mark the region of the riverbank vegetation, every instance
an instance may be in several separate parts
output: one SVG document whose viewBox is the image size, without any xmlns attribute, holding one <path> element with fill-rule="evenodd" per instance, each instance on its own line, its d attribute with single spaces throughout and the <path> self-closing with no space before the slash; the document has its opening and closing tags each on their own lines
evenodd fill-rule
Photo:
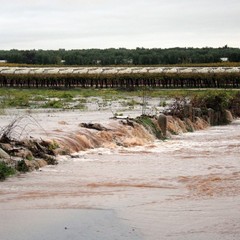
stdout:
<svg viewBox="0 0 240 240">
<path fill-rule="evenodd" d="M 224 103 L 232 101 L 236 102 L 240 97 L 239 90 L 211 89 L 206 90 L 194 89 L 170 89 L 172 90 L 151 88 L 145 87 L 147 88 L 138 88 L 134 90 L 128 91 L 121 89 L 93 89 L 89 88 L 83 89 L 60 90 L 54 89 L 36 89 L 0 88 L 0 113 L 4 114 L 4 109 L 9 108 L 23 108 L 28 109 L 47 108 L 70 109 L 84 109 L 88 102 L 88 101 L 95 101 L 100 103 L 98 99 L 103 99 L 106 105 L 112 101 L 117 101 L 121 102 L 123 107 L 131 107 L 131 106 L 144 104 L 145 98 L 152 98 L 159 99 L 158 106 L 162 107 L 166 106 L 166 99 L 184 98 L 193 99 L 197 106 L 202 101 L 212 103 L 213 107 L 218 104 L 217 96 L 220 96 Z M 138 97 L 138 100 L 133 99 Z"/>
<path fill-rule="evenodd" d="M 6 179 L 8 177 L 15 174 L 16 172 L 16 170 L 15 169 L 4 162 L 0 162 L 0 181 L 2 181 Z"/>
</svg>

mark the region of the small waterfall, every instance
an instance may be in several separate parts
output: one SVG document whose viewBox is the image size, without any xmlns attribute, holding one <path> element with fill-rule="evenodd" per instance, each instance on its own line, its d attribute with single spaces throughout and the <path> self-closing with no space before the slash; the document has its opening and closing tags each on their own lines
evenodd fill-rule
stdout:
<svg viewBox="0 0 240 240">
<path fill-rule="evenodd" d="M 152 142 L 157 138 L 164 139 L 161 128 L 156 118 L 152 117 L 144 116 L 142 119 L 140 118 L 129 120 L 130 119 L 122 120 L 115 120 L 103 125 L 98 123 L 92 124 L 88 124 L 84 123 L 80 124 L 80 130 L 73 133 L 56 133 L 58 134 L 54 139 L 60 146 L 60 148 L 65 150 L 70 153 L 96 148 L 102 147 L 107 148 L 115 148 L 118 146 L 129 147 L 138 146 L 142 146 L 148 144 Z M 167 116 L 167 137 L 171 137 L 172 133 L 175 135 L 187 132 L 192 132 L 196 130 L 204 129 L 210 126 L 208 122 L 202 118 L 198 117 L 195 118 L 195 121 L 192 121 L 188 118 L 182 120 L 179 118 L 172 116 Z"/>
<path fill-rule="evenodd" d="M 150 142 L 154 141 L 155 137 L 149 132 L 141 125 L 135 122 L 131 121 L 115 121 L 117 122 L 112 122 L 103 126 L 103 125 L 98 124 L 98 129 L 95 128 L 95 125 L 90 125 L 84 124 L 85 127 L 81 127 L 81 129 L 74 133 L 62 135 L 57 135 L 54 139 L 60 146 L 63 149 L 67 149 L 71 153 L 85 150 L 89 149 L 102 147 L 109 148 L 114 148 L 118 146 L 130 147 L 135 146 L 139 146 L 144 145 Z"/>
<path fill-rule="evenodd" d="M 205 120 L 203 118 L 197 117 L 196 118 L 194 122 L 187 118 L 184 120 L 182 120 L 179 118 L 171 116 L 168 116 L 167 121 L 167 128 L 170 134 L 179 134 L 187 132 L 192 132 L 197 130 L 201 130 L 205 129 L 211 125 Z"/>
</svg>

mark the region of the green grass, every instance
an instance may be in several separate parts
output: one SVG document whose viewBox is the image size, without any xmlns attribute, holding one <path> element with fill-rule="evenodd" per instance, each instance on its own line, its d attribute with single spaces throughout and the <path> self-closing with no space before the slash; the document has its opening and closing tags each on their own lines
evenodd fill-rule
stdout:
<svg viewBox="0 0 240 240">
<path fill-rule="evenodd" d="M 133 107 L 137 105 L 140 105 L 141 103 L 133 99 L 126 101 L 122 101 L 121 105 L 122 103 L 122 106 L 127 107 L 128 106 L 129 107 Z"/>
<path fill-rule="evenodd" d="M 160 129 L 155 125 L 150 117 L 146 116 L 141 116 L 137 118 L 136 117 L 136 122 L 137 122 L 142 125 L 154 135 L 159 139 L 162 139 L 163 137 Z"/>
<path fill-rule="evenodd" d="M 90 88 L 82 89 L 60 90 L 38 89 L 20 89 L 4 88 L 0 88 L 0 105 L 1 109 L 14 107 L 27 108 L 36 107 L 55 108 L 64 108 L 67 102 L 74 102 L 74 98 L 82 99 L 78 101 L 83 104 L 86 103 L 86 98 L 91 97 L 106 99 L 109 101 L 109 99 L 120 100 L 136 96 L 140 97 L 165 98 L 188 97 L 202 97 L 217 94 L 225 94 L 230 97 L 235 95 L 240 92 L 236 90 L 215 89 L 205 90 L 193 89 L 195 90 L 179 89 L 164 90 L 158 89 L 153 89 L 149 88 L 145 89 L 137 89 L 133 91 L 127 91 L 115 89 L 96 89 Z M 128 102 L 127 105 L 134 105 L 138 103 L 131 101 L 133 102 Z M 42 101 L 44 104 L 39 103 Z"/>
<path fill-rule="evenodd" d="M 2 181 L 6 179 L 7 177 L 15 174 L 15 169 L 14 169 L 6 164 L 7 163 L 1 162 L 0 163 L 0 181 Z"/>
<path fill-rule="evenodd" d="M 64 103 L 62 101 L 58 100 L 51 100 L 53 101 L 49 101 L 45 103 L 40 106 L 42 108 L 53 108 L 60 109 L 64 108 Z"/>
</svg>

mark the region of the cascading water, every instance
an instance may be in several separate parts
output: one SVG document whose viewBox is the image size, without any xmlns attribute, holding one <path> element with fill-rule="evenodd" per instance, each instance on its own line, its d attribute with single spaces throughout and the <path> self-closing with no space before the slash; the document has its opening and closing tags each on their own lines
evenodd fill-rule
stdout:
<svg viewBox="0 0 240 240">
<path fill-rule="evenodd" d="M 169 117 L 168 131 L 180 135 L 171 135 L 171 139 L 159 140 L 138 123 L 123 124 L 117 121 L 102 124 L 102 131 L 97 125 L 95 129 L 80 127 L 71 133 L 63 132 L 54 132 L 54 139 L 64 148 L 68 148 L 72 152 L 80 151 L 70 156 L 60 156 L 58 166 L 47 166 L 37 171 L 11 178 L 0 184 L 0 233 L 1 239 L 21 240 L 32 239 L 38 240 L 46 238 L 50 240 L 55 239 L 85 239 L 126 239 L 130 240 L 139 239 L 149 240 L 164 239 L 170 240 L 201 239 L 216 239 L 223 240 L 240 238 L 240 205 L 240 121 L 238 120 L 227 126 L 210 127 L 206 130 L 187 133 L 183 132 L 195 129 L 203 129 L 209 125 L 203 120 L 198 118 L 196 122 L 184 122 L 178 119 Z"/>
<path fill-rule="evenodd" d="M 61 148 L 64 148 L 73 153 L 74 152 L 90 149 L 102 147 L 109 148 L 113 148 L 117 146 L 122 146 L 126 147 L 135 146 L 141 146 L 150 142 L 154 141 L 154 136 L 149 133 L 144 127 L 139 124 L 135 122 L 131 122 L 131 125 L 128 124 L 121 121 L 115 121 L 100 127 L 103 129 L 90 129 L 82 128 L 74 133 L 64 135 L 61 133 L 58 137 L 55 133 L 55 139 L 61 146 Z"/>
</svg>

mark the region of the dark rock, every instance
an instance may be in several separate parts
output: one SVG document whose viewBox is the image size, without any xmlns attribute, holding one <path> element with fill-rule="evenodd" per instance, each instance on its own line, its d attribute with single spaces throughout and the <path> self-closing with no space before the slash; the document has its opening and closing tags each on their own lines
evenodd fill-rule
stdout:
<svg viewBox="0 0 240 240">
<path fill-rule="evenodd" d="M 54 165 L 58 164 L 57 159 L 53 156 L 46 154 L 42 154 L 42 158 L 46 161 L 48 165 Z"/>
<path fill-rule="evenodd" d="M 210 125 L 214 125 L 214 110 L 210 108 L 208 110 L 208 121 Z"/>
<path fill-rule="evenodd" d="M 201 108 L 193 108 L 192 111 L 192 121 L 195 122 L 197 118 L 203 117 L 202 116 L 202 112 Z"/>
<path fill-rule="evenodd" d="M 34 157 L 33 156 L 32 152 L 28 149 L 25 148 L 21 148 L 17 150 L 14 155 L 20 157 L 24 158 L 22 159 L 33 160 Z"/>
<path fill-rule="evenodd" d="M 166 115 L 162 114 L 161 113 L 158 117 L 157 121 L 162 133 L 163 137 L 166 137 L 167 131 L 167 119 Z"/>
<path fill-rule="evenodd" d="M 233 121 L 233 117 L 232 114 L 229 110 L 225 110 L 225 114 L 224 112 L 225 116 L 226 123 L 231 123 Z"/>
<path fill-rule="evenodd" d="M 13 147 L 12 146 L 11 144 L 7 143 L 0 143 L 0 148 L 1 148 L 8 153 L 9 152 L 11 151 Z"/>
<path fill-rule="evenodd" d="M 82 127 L 90 129 L 94 129 L 100 131 L 104 131 L 109 130 L 102 125 L 98 123 L 82 123 L 78 125 L 81 127 Z"/>
</svg>

